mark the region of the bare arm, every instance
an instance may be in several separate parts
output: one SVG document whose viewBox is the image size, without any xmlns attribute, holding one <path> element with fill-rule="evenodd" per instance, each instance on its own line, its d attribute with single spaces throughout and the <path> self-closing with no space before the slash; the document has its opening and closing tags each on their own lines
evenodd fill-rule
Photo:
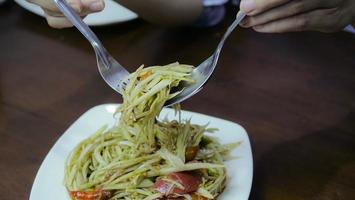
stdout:
<svg viewBox="0 0 355 200">
<path fill-rule="evenodd" d="M 117 2 L 135 12 L 141 17 L 146 20 L 153 23 L 161 25 L 172 26 L 186 25 L 195 22 L 200 17 L 203 7 L 202 0 L 143 0 L 116 0 Z"/>
</svg>

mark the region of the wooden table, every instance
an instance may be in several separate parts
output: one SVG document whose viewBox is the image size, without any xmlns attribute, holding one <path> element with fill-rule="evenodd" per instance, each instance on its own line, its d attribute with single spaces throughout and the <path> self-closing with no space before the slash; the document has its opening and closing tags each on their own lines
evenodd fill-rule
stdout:
<svg viewBox="0 0 355 200">
<path fill-rule="evenodd" d="M 195 111 L 227 119 L 241 124 L 247 131 L 251 139 L 254 158 L 254 179 L 250 199 L 286 200 L 321 199 L 354 199 L 355 191 L 355 35 L 343 32 L 332 34 L 313 33 L 261 34 L 248 30 L 237 30 L 225 46 L 217 71 L 204 90 L 183 104 L 184 109 Z M 121 97 L 108 87 L 97 72 L 94 54 L 89 44 L 75 29 L 57 30 L 49 28 L 43 19 L 23 10 L 12 2 L 0 8 L 0 187 L 0 200 L 28 199 L 32 183 L 38 169 L 46 154 L 58 138 L 78 116 L 95 105 L 111 102 L 121 102 Z M 125 66 L 131 71 L 140 65 L 165 64 L 176 61 L 192 64 L 198 64 L 211 53 L 230 20 L 217 27 L 208 29 L 185 28 L 175 29 L 160 28 L 138 20 L 128 23 L 94 29 L 109 51 Z"/>
</svg>

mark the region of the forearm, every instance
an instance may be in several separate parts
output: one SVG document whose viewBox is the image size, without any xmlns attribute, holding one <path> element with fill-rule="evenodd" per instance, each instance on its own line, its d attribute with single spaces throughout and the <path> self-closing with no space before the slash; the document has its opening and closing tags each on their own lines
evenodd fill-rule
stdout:
<svg viewBox="0 0 355 200">
<path fill-rule="evenodd" d="M 141 17 L 146 20 L 153 23 L 162 25 L 171 26 L 175 26 L 191 24 L 197 20 L 201 14 L 203 7 L 202 0 L 180 0 L 176 1 L 166 0 L 116 0 L 117 2 L 135 12 Z"/>
</svg>

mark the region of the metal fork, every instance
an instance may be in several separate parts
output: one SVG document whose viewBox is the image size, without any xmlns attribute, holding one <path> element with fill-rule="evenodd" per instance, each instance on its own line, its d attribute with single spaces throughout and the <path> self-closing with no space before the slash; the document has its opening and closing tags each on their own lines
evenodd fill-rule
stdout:
<svg viewBox="0 0 355 200">
<path fill-rule="evenodd" d="M 121 90 L 128 82 L 128 77 L 130 73 L 112 57 L 104 47 L 100 41 L 90 28 L 86 25 L 74 10 L 67 4 L 65 0 L 53 0 L 57 6 L 61 11 L 74 26 L 82 33 L 91 44 L 94 49 L 96 55 L 98 70 L 102 77 L 109 86 L 121 94 Z"/>
<path fill-rule="evenodd" d="M 192 78 L 196 81 L 192 84 L 187 85 L 183 85 L 181 86 L 182 92 L 176 96 L 172 98 L 165 103 L 165 106 L 173 105 L 174 104 L 179 103 L 189 98 L 199 92 L 207 82 L 211 76 L 217 64 L 220 54 L 220 53 L 225 42 L 228 37 L 244 18 L 247 15 L 243 14 L 245 13 L 239 12 L 236 17 L 236 18 L 233 23 L 229 26 L 227 30 L 221 39 L 216 49 L 212 55 L 192 71 Z"/>
<path fill-rule="evenodd" d="M 128 84 L 128 80 L 129 72 L 112 57 L 103 46 L 97 37 L 87 25 L 82 20 L 71 7 L 67 4 L 65 0 L 54 0 L 55 3 L 60 10 L 87 39 L 90 42 L 94 49 L 96 54 L 98 68 L 101 75 L 108 85 L 121 94 L 121 88 Z M 211 56 L 194 69 L 192 73 L 192 78 L 196 81 L 192 84 L 186 85 L 182 85 L 183 89 L 181 93 L 166 102 L 164 106 L 167 106 L 181 102 L 189 98 L 201 90 L 211 76 L 217 64 L 219 56 L 225 41 L 231 33 L 239 24 L 246 15 L 243 13 L 239 12 L 234 22 L 229 27 L 219 43 L 213 55 Z"/>
</svg>

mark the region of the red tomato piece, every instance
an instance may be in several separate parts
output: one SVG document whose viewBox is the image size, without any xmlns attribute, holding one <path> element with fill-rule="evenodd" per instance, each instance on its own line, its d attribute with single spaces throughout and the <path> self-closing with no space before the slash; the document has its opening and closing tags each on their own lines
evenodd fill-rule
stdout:
<svg viewBox="0 0 355 200">
<path fill-rule="evenodd" d="M 190 172 L 175 172 L 168 175 L 168 179 L 175 181 L 180 184 L 184 187 L 183 189 L 179 188 L 176 186 L 172 185 L 172 183 L 164 180 L 159 180 L 155 182 L 155 186 L 156 190 L 163 194 L 167 195 L 172 194 L 187 194 L 193 192 L 197 190 L 202 181 L 202 179 L 200 175 L 196 173 Z"/>
<path fill-rule="evenodd" d="M 108 191 L 102 190 L 95 190 L 93 191 L 72 191 L 71 190 L 70 195 L 73 200 L 104 200 L 108 199 L 111 195 L 112 194 Z"/>
</svg>

